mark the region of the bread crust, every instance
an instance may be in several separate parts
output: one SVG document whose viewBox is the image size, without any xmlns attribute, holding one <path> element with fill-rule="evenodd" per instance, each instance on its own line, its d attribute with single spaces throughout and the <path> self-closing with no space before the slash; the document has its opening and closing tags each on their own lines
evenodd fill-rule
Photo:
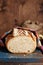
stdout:
<svg viewBox="0 0 43 65">
<path fill-rule="evenodd" d="M 18 30 L 16 33 L 19 33 L 17 34 L 16 37 L 14 33 L 15 31 L 13 31 L 13 35 L 9 35 L 9 36 L 7 36 L 7 38 L 6 38 L 6 43 L 5 44 L 6 44 L 6 47 L 10 53 L 11 52 L 11 53 L 19 54 L 20 53 L 21 54 L 22 53 L 22 54 L 29 54 L 35 51 L 37 45 L 36 45 L 36 38 L 35 35 L 29 31 L 26 30 L 18 29 L 17 28 L 13 28 L 17 30 Z M 24 46 L 25 46 L 25 44 L 27 44 L 28 43 L 29 45 L 33 44 L 34 47 L 34 49 L 30 52 L 28 51 L 27 53 L 25 50 L 24 52 L 15 52 L 15 51 L 13 51 L 8 48 L 9 45 L 10 44 L 9 41 L 10 41 L 14 39 L 16 40 L 17 38 L 19 38 L 18 41 L 16 43 L 18 44 L 20 44 L 20 42 L 19 43 L 17 43 L 18 42 L 20 38 L 25 38 L 26 37 L 27 39 L 29 38 L 30 39 L 30 41 L 33 41 L 33 42 L 29 43 L 29 41 L 27 43 L 24 43 Z M 12 44 L 15 45 L 15 43 L 10 43 Z M 11 45 L 10 49 L 13 46 Z M 20 32 L 20 31 L 22 31 Z M 21 32 L 23 32 L 21 33 Z M 20 40 L 21 41 L 21 40 Z M 23 40 L 24 41 L 24 40 Z M 15 42 L 15 41 L 14 41 Z M 25 41 L 26 42 L 26 41 Z"/>
</svg>

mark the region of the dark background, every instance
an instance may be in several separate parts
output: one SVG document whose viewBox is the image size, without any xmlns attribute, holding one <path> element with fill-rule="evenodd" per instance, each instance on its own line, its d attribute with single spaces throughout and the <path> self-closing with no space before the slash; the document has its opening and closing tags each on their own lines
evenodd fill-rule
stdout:
<svg viewBox="0 0 43 65">
<path fill-rule="evenodd" d="M 9 65 L 7 64 L 12 65 L 43 65 L 43 63 L 6 63 L 2 62 L 1 64 L 0 62 L 0 65 Z"/>
<path fill-rule="evenodd" d="M 29 19 L 30 21 L 31 19 L 34 23 L 34 21 L 38 21 L 38 23 L 39 21 L 38 26 L 40 22 L 41 23 L 43 24 L 43 0 L 0 0 L 0 36 L 4 33 L 9 30 L 15 26 L 15 19 L 18 21 L 16 21 L 19 26 L 22 22 L 23 22 Z M 20 65 L 20 63 L 14 63 L 16 64 L 12 63 L 10 63 L 9 64 L 14 65 Z M 30 65 L 28 63 L 21 63 L 21 65 Z M 5 65 L 6 64 L 6 65 L 9 63 L 4 63 L 0 63 L 0 65 Z M 42 32 L 41 31 L 42 35 L 43 33 L 43 26 L 42 29 L 40 29 Z M 38 64 L 41 65 L 43 65 L 42 63 L 40 64 L 41 63 L 36 63 L 37 64 L 36 65 Z M 31 65 L 34 65 L 36 64 L 34 62 L 34 64 L 31 63 Z M 40 26 L 38 27 L 40 28 Z"/>
<path fill-rule="evenodd" d="M 23 23 L 24 21 L 30 19 L 28 20 L 37 21 L 43 24 L 43 0 L 0 0 L 0 36 L 4 33 L 9 30 L 15 26 L 15 18 L 17 20 L 17 24 L 20 25 L 22 21 Z M 41 30 L 43 34 L 43 27 Z M 39 27 L 40 27 L 40 26 L 39 25 Z"/>
</svg>

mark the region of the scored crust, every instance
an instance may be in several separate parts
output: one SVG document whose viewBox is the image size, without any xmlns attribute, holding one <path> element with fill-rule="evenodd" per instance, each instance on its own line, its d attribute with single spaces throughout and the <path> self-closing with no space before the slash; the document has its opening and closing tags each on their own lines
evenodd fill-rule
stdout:
<svg viewBox="0 0 43 65">
<path fill-rule="evenodd" d="M 33 35 L 33 38 L 31 36 L 28 32 L 28 35 L 25 34 L 24 36 L 22 33 L 20 35 L 17 35 L 12 37 L 12 36 L 9 36 L 6 38 L 6 46 L 9 52 L 12 52 L 12 53 L 28 53 L 29 54 L 35 51 L 36 48 L 36 37 Z M 17 32 L 16 32 L 17 33 Z M 22 35 L 21 35 L 22 34 Z M 34 38 L 34 39 L 33 39 Z"/>
</svg>

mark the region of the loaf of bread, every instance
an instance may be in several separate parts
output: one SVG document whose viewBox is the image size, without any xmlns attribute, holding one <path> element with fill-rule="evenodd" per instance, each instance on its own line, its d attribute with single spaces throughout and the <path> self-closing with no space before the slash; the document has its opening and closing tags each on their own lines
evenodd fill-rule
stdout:
<svg viewBox="0 0 43 65">
<path fill-rule="evenodd" d="M 26 30 L 15 28 L 13 30 L 13 36 L 9 35 L 8 37 L 7 35 L 6 42 L 6 46 L 9 52 L 14 53 L 28 53 L 29 54 L 35 51 L 37 45 L 36 44 L 36 39 L 35 35 L 31 32 Z"/>
</svg>

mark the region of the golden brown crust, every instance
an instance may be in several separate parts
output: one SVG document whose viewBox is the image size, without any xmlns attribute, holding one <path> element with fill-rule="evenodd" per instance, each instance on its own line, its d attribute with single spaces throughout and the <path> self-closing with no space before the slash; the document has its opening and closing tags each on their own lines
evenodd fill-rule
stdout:
<svg viewBox="0 0 43 65">
<path fill-rule="evenodd" d="M 18 29 L 18 32 L 17 33 L 19 32 L 19 35 L 16 36 L 10 35 L 7 36 L 7 38 L 6 38 L 6 46 L 9 52 L 11 52 L 8 48 L 8 42 L 9 42 L 9 40 L 10 40 L 19 36 L 27 36 L 27 37 L 30 37 L 32 39 L 35 45 L 35 48 L 34 51 L 35 51 L 36 48 L 36 38 L 35 35 L 28 31 L 27 30 L 21 30 L 21 29 Z M 22 54 L 29 54 L 33 52 L 22 52 Z M 21 52 L 16 52 L 16 54 L 21 53 Z M 25 34 L 25 31 L 26 31 L 26 34 Z M 12 52 L 12 53 L 15 53 L 15 52 Z M 22 31 L 20 32 L 20 31 Z M 21 32 L 22 32 L 22 33 Z M 12 44 L 13 44 L 13 43 Z"/>
<path fill-rule="evenodd" d="M 10 34 L 4 39 L 6 39 L 5 41 L 6 47 L 8 42 L 12 37 L 13 39 L 13 36 L 14 35 Z"/>
</svg>

